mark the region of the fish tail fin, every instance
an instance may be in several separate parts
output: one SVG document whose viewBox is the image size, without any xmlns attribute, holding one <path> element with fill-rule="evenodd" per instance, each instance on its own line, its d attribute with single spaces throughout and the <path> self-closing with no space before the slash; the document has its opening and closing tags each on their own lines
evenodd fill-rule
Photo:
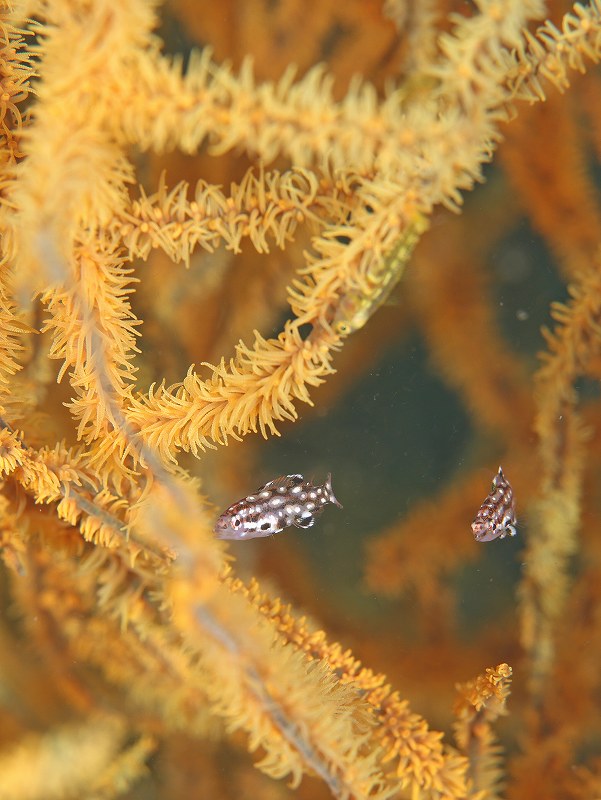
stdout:
<svg viewBox="0 0 601 800">
<path fill-rule="evenodd" d="M 328 495 L 328 500 L 341 509 L 343 508 L 342 504 L 338 501 L 334 494 L 331 481 L 332 478 L 331 473 L 328 473 L 325 484 L 325 488 Z"/>
</svg>

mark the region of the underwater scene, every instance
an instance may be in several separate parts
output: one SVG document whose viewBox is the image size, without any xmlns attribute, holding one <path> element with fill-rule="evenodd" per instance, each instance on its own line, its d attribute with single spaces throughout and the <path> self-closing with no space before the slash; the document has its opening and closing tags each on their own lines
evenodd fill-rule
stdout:
<svg viewBox="0 0 601 800">
<path fill-rule="evenodd" d="M 4 0 L 0 7 L 0 800 L 531 800 L 599 800 L 601 793 L 601 76 L 601 0 L 573 4 L 538 0 L 312 0 L 170 0 Z"/>
</svg>

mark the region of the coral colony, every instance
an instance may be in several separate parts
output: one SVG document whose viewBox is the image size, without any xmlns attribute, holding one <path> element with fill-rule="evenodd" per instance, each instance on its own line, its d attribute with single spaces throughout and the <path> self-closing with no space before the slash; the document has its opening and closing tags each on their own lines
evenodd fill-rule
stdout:
<svg viewBox="0 0 601 800">
<path fill-rule="evenodd" d="M 541 0 L 308 3 L 232 0 L 226 4 L 140 0 L 0 1 L 0 593 L 0 794 L 3 799 L 150 796 L 214 798 L 285 796 L 303 780 L 303 797 L 346 800 L 496 798 L 586 799 L 600 794 L 598 714 L 601 649 L 598 538 L 601 522 L 593 486 L 599 471 L 599 400 L 575 388 L 599 375 L 601 212 L 595 175 L 601 159 L 601 77 L 590 67 L 601 60 L 601 3 L 553 4 L 551 23 Z M 330 538 L 337 555 L 319 566 L 302 537 L 283 536 L 256 548 L 220 541 L 310 527 L 325 506 L 338 504 L 330 485 L 282 475 L 230 508 L 215 526 L 215 504 L 265 467 L 264 441 L 298 419 L 333 408 L 411 330 L 425 345 L 431 365 L 469 415 L 472 453 L 495 441 L 520 486 L 520 505 L 536 507 L 515 600 L 482 604 L 501 616 L 465 631 L 474 615 L 458 613 L 458 576 L 501 548 L 474 548 L 465 528 L 484 493 L 480 471 L 458 470 L 444 489 L 408 506 L 402 472 L 412 469 L 401 447 L 395 454 L 399 475 L 382 475 L 391 525 L 374 532 L 348 513 L 344 536 Z M 516 226 L 536 233 L 549 260 L 510 292 L 528 309 L 536 276 L 555 275 L 541 296 L 564 280 L 539 363 L 510 345 L 497 321 L 496 268 L 504 243 L 524 238 Z M 514 534 L 515 516 L 511 487 L 500 469 L 473 526 L 479 542 Z M 382 594 L 397 605 L 371 625 L 354 609 Z M 412 417 L 390 396 L 383 426 L 405 433 Z M 519 701 L 506 708 L 512 669 L 495 652 L 520 659 Z M 504 748 L 497 738 L 495 720 L 509 711 Z M 451 733 L 445 737 L 412 708 L 431 714 Z M 403 307 L 381 308 L 396 286 Z M 344 582 L 360 571 L 368 593 Z M 462 206 L 472 188 L 479 200 Z"/>
</svg>

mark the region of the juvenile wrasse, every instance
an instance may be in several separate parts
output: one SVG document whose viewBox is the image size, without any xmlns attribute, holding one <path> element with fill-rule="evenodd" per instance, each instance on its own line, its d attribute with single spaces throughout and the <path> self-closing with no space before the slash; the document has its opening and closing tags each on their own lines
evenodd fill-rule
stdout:
<svg viewBox="0 0 601 800">
<path fill-rule="evenodd" d="M 311 528 L 327 503 L 343 508 L 333 493 L 330 473 L 323 485 L 317 485 L 305 480 L 301 474 L 279 476 L 258 489 L 255 493 L 244 498 L 231 505 L 218 519 L 214 528 L 217 538 L 238 540 L 264 537 L 280 532 L 288 527 Z"/>
<path fill-rule="evenodd" d="M 508 535 L 515 536 L 517 523 L 514 494 L 511 485 L 504 475 L 500 466 L 498 472 L 493 479 L 491 491 L 480 507 L 471 526 L 476 540 L 480 542 L 488 542 L 498 538 L 504 538 Z"/>
<path fill-rule="evenodd" d="M 340 300 L 333 321 L 334 330 L 339 334 L 346 336 L 362 328 L 371 317 L 387 300 L 400 279 L 417 243 L 427 227 L 427 221 L 421 218 L 403 232 L 388 254 L 366 274 L 366 280 L 373 288 L 358 288 L 349 290 Z"/>
</svg>

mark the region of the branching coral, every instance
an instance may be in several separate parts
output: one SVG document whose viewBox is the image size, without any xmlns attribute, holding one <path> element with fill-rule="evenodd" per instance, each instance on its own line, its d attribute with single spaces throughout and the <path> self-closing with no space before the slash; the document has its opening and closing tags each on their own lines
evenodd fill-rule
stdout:
<svg viewBox="0 0 601 800">
<path fill-rule="evenodd" d="M 314 389 L 334 374 L 335 354 L 376 313 L 402 276 L 437 208 L 459 211 L 501 138 L 503 125 L 522 101 L 544 100 L 543 79 L 565 90 L 570 70 L 582 70 L 601 55 L 601 5 L 575 6 L 557 30 L 548 22 L 534 35 L 525 28 L 546 13 L 539 0 L 480 0 L 471 15 L 450 14 L 439 32 L 443 9 L 428 1 L 411 15 L 401 2 L 385 4 L 404 46 L 403 71 L 382 94 L 366 79 L 352 81 L 342 97 L 327 66 L 314 66 L 298 78 L 292 65 L 276 80 L 258 80 L 248 59 L 238 69 L 216 62 L 208 46 L 183 58 L 164 55 L 158 35 L 159 4 L 140 0 L 36 0 L 2 6 L 0 137 L 2 262 L 0 277 L 0 545 L 6 570 L 1 583 L 21 617 L 7 626 L 6 639 L 30 643 L 50 667 L 51 701 L 32 722 L 19 698 L 0 707 L 3 725 L 18 742 L 2 740 L 2 791 L 8 797 L 56 797 L 81 793 L 84 769 L 93 798 L 126 793 L 154 749 L 182 732 L 193 739 L 243 729 L 249 751 L 261 749 L 260 769 L 297 787 L 305 773 L 316 777 L 339 798 L 498 797 L 501 767 L 490 724 L 504 709 L 511 669 L 504 663 L 459 691 L 455 749 L 403 700 L 384 675 L 363 667 L 354 656 L 268 593 L 233 576 L 228 554 L 212 534 L 213 511 L 181 451 L 195 456 L 259 431 L 265 438 L 299 417 L 299 403 L 313 404 Z M 560 329 L 549 338 L 549 355 L 538 376 L 536 430 L 546 468 L 539 515 L 544 532 L 530 542 L 522 591 L 522 624 L 534 699 L 541 705 L 553 665 L 555 629 L 566 599 L 565 559 L 575 548 L 581 488 L 584 438 L 575 410 L 574 383 L 598 355 L 598 278 L 592 264 L 567 306 L 554 307 Z M 153 364 L 140 333 L 134 291 L 156 256 L 200 272 L 198 252 L 244 254 L 251 247 L 266 260 L 279 250 L 295 265 L 287 294 L 290 312 L 278 336 L 255 330 L 252 345 L 239 341 L 233 355 L 197 370 L 193 364 L 178 382 L 143 383 Z M 500 343 L 494 370 L 480 352 L 461 370 L 444 348 L 445 333 L 462 321 L 422 298 L 416 307 L 447 379 L 465 395 L 479 419 L 506 432 L 513 426 L 497 397 L 501 386 L 527 415 L 530 400 L 519 385 L 522 371 Z M 385 589 L 395 592 L 412 580 L 424 604 L 434 603 L 439 578 L 469 557 L 462 549 L 446 557 L 425 511 L 410 522 L 432 532 L 411 552 L 416 568 L 391 577 L 390 568 L 404 553 L 397 532 L 373 548 L 391 557 Z M 157 155 L 173 151 L 216 158 L 235 153 L 244 164 L 227 189 L 205 177 L 171 183 L 168 170 L 148 188 Z M 478 273 L 467 271 L 471 317 L 493 342 L 495 324 L 481 306 Z M 434 271 L 424 276 L 421 291 L 446 303 L 444 276 Z M 42 351 L 58 362 L 56 390 L 39 364 Z M 32 761 L 52 777 L 44 786 L 26 773 Z M 547 554 L 561 560 L 558 581 L 548 573 Z M 461 520 L 466 505 L 449 497 L 446 506 Z M 18 686 L 14 666 L 7 659 L 3 681 Z M 34 665 L 30 684 L 42 680 Z M 438 556 L 425 565 L 428 548 Z"/>
</svg>

